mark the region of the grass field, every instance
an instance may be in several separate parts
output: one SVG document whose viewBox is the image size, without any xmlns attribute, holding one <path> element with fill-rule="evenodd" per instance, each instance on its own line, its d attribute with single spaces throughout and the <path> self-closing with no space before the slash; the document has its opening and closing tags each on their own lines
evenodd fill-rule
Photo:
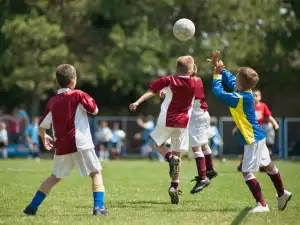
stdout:
<svg viewBox="0 0 300 225">
<path fill-rule="evenodd" d="M 235 169 L 237 161 L 229 161 L 224 164 L 215 163 L 219 171 L 219 176 L 213 180 L 211 186 L 198 195 L 188 194 L 193 185 L 190 181 L 195 174 L 196 169 L 193 161 L 184 161 L 180 187 L 183 192 L 180 205 L 171 205 L 167 191 L 169 179 L 167 174 L 168 168 L 167 163 L 163 163 L 143 161 L 127 161 L 103 163 L 103 171 L 106 190 L 106 206 L 110 212 L 109 217 L 92 217 L 92 199 L 90 179 L 86 177 L 80 177 L 76 171 L 60 183 L 53 190 L 40 208 L 37 217 L 30 217 L 22 215 L 22 210 L 31 199 L 42 181 L 51 173 L 52 165 L 52 160 L 43 160 L 39 163 L 26 160 L 10 160 L 6 161 L 0 160 L 0 224 L 109 224 L 136 225 L 149 224 L 153 225 L 166 224 L 181 224 L 185 225 L 196 224 L 236 224 L 270 224 L 275 225 L 294 224 L 300 224 L 300 196 L 300 162 L 277 162 L 286 186 L 293 194 L 293 198 L 285 211 L 280 213 L 277 209 L 277 201 L 275 197 L 275 191 L 269 178 L 264 174 L 257 174 L 258 179 L 260 180 L 264 195 L 271 209 L 271 213 L 250 215 L 246 211 L 255 204 L 241 176 Z"/>
</svg>

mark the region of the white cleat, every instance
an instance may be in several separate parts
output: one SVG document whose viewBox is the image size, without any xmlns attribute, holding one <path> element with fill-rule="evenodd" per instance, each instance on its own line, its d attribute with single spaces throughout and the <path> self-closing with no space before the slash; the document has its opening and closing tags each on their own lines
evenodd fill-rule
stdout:
<svg viewBox="0 0 300 225">
<path fill-rule="evenodd" d="M 268 205 L 264 206 L 263 206 L 258 202 L 255 207 L 250 210 L 249 213 L 259 213 L 270 212 Z"/>
<path fill-rule="evenodd" d="M 284 190 L 284 194 L 282 196 L 278 197 L 277 196 L 278 205 L 278 209 L 280 210 L 284 210 L 286 207 L 288 203 L 288 202 L 292 197 L 292 193 L 291 193 L 286 190 Z"/>
</svg>

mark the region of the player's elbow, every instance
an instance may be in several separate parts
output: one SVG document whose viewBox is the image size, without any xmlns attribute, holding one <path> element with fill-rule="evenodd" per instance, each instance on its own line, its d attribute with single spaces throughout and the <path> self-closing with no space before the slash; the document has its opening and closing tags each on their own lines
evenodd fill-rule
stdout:
<svg viewBox="0 0 300 225">
<path fill-rule="evenodd" d="M 96 108 L 92 114 L 93 115 L 97 115 L 98 113 L 98 108 L 96 106 Z"/>
</svg>

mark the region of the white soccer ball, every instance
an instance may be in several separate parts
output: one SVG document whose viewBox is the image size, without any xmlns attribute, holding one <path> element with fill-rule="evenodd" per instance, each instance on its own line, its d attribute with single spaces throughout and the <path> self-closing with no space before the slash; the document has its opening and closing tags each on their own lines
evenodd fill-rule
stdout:
<svg viewBox="0 0 300 225">
<path fill-rule="evenodd" d="M 186 41 L 190 39 L 194 36 L 195 32 L 195 27 L 194 23 L 190 20 L 185 18 L 177 20 L 173 27 L 173 32 L 176 38 L 181 41 Z"/>
</svg>

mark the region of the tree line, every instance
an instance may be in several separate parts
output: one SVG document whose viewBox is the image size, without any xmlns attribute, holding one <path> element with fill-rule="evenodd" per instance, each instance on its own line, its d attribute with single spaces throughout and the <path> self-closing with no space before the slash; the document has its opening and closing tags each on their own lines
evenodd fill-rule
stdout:
<svg viewBox="0 0 300 225">
<path fill-rule="evenodd" d="M 9 108 L 20 102 L 26 102 L 32 115 L 39 115 L 46 99 L 55 93 L 57 88 L 54 78 L 55 67 L 62 63 L 74 64 L 78 72 L 78 86 L 91 93 L 105 113 L 127 114 L 127 105 L 146 89 L 149 82 L 155 78 L 174 72 L 175 61 L 178 56 L 190 54 L 195 57 L 200 76 L 208 83 L 211 73 L 211 66 L 205 62 L 212 50 L 219 49 L 222 53 L 222 58 L 229 69 L 235 72 L 239 66 L 250 66 L 256 69 L 260 75 L 260 87 L 275 90 L 287 91 L 299 88 L 300 80 L 299 70 L 300 66 L 300 5 L 294 0 L 249 0 L 245 1 L 233 0 L 185 0 L 145 0 L 141 1 L 127 0 L 11 0 L 0 0 L 0 104 Z M 180 18 L 190 18 L 196 25 L 196 35 L 191 41 L 180 42 L 174 38 L 172 31 L 173 23 Z M 159 99 L 154 99 L 149 104 L 156 104 Z M 144 110 L 150 107 L 146 103 Z"/>
</svg>

